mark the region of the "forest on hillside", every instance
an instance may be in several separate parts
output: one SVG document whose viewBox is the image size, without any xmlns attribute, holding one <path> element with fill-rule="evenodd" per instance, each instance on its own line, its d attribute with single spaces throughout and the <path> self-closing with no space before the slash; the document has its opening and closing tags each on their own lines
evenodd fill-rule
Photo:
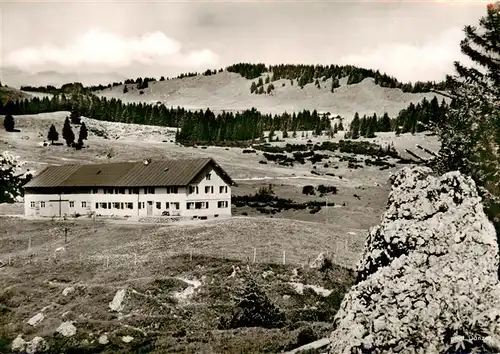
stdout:
<svg viewBox="0 0 500 354">
<path fill-rule="evenodd" d="M 95 95 L 79 93 L 67 96 L 63 94 L 42 98 L 34 98 L 0 103 L 0 114 L 22 115 L 61 111 L 71 111 L 90 118 L 106 121 L 174 127 L 180 128 L 177 138 L 182 144 L 205 143 L 216 143 L 221 144 L 234 141 L 248 141 L 264 138 L 264 131 L 268 131 L 271 139 L 276 131 L 282 131 L 285 138 L 289 134 L 295 135 L 297 131 L 311 131 L 316 135 L 327 134 L 331 136 L 344 130 L 343 126 L 331 125 L 329 117 L 320 114 L 315 110 L 311 111 L 307 110 L 297 113 L 285 113 L 277 115 L 263 114 L 254 108 L 237 113 L 225 112 L 216 115 L 210 109 L 194 111 L 190 111 L 180 107 L 168 109 L 164 104 L 124 103 L 121 100 L 102 98 Z M 390 118 L 386 113 L 380 118 L 375 115 L 360 118 L 357 113 L 348 135 L 353 138 L 360 136 L 373 136 L 375 132 L 386 131 L 394 131 L 398 133 L 417 132 L 425 130 L 429 122 L 439 122 L 449 108 L 443 99 L 441 106 L 436 97 L 430 101 L 425 99 L 416 105 L 412 104 L 400 112 L 397 117 Z M 361 120 L 356 131 L 356 120 Z"/>
<path fill-rule="evenodd" d="M 192 72 L 180 74 L 175 78 L 179 79 L 201 75 L 208 76 L 225 71 L 236 73 L 249 80 L 260 78 L 264 73 L 269 73 L 269 79 L 266 78 L 266 85 L 280 79 L 286 79 L 296 83 L 301 88 L 310 83 L 314 83 L 319 87 L 319 80 L 325 81 L 332 78 L 331 91 L 339 86 L 338 80 L 348 76 L 347 85 L 356 84 L 369 77 L 374 78 L 375 83 L 382 87 L 399 88 L 404 92 L 415 93 L 425 93 L 434 90 L 446 90 L 445 82 L 428 82 L 402 83 L 395 78 L 376 70 L 360 68 L 349 65 L 342 66 L 336 65 L 306 65 L 284 64 L 268 66 L 264 64 L 238 63 L 219 70 L 207 70 L 202 73 Z M 158 80 L 152 77 L 139 77 L 135 79 L 128 79 L 123 82 L 115 82 L 104 85 L 103 84 L 84 87 L 81 83 L 70 83 L 63 85 L 59 88 L 51 85 L 35 87 L 31 86 L 22 86 L 21 90 L 29 92 L 38 92 L 54 94 L 65 93 L 73 86 L 81 86 L 81 89 L 87 93 L 108 89 L 122 85 L 134 85 L 140 90 L 147 88 L 149 83 Z M 274 86 L 265 90 L 258 90 L 262 83 L 252 83 L 251 93 L 269 93 L 274 90 Z M 162 76 L 158 81 L 170 80 Z M 124 89 L 125 94 L 129 89 Z"/>
<path fill-rule="evenodd" d="M 297 81 L 298 86 L 303 87 L 307 84 L 312 83 L 319 79 L 325 80 L 331 78 L 335 81 L 348 76 L 347 85 L 356 84 L 369 77 L 374 78 L 376 84 L 380 85 L 381 87 L 398 88 L 405 92 L 417 93 L 426 92 L 433 90 L 445 90 L 446 87 L 445 82 L 427 82 L 401 83 L 397 79 L 377 70 L 366 69 L 348 65 L 344 66 L 334 65 L 305 65 L 283 64 L 266 67 L 266 64 L 237 63 L 226 68 L 227 71 L 240 74 L 244 78 L 252 80 L 258 78 L 266 72 L 271 74 L 271 82 L 281 79 L 293 80 Z"/>
</svg>

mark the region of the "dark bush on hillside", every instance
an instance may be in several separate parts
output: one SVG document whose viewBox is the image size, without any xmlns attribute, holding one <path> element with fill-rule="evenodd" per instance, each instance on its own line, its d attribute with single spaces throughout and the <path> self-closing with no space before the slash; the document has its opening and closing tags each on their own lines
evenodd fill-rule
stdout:
<svg viewBox="0 0 500 354">
<path fill-rule="evenodd" d="M 285 316 L 269 299 L 253 280 L 248 277 L 244 280 L 246 283 L 240 296 L 236 297 L 236 305 L 234 311 L 230 316 L 221 318 L 219 324 L 219 329 L 232 329 L 246 327 L 281 328 L 285 322 Z"/>
<path fill-rule="evenodd" d="M 389 145 L 385 148 L 379 145 L 364 141 L 340 140 L 339 143 L 339 151 L 346 153 L 360 154 L 372 156 L 379 156 L 377 157 L 389 156 L 394 158 L 398 158 L 399 156 L 397 152 L 394 148 Z"/>
<path fill-rule="evenodd" d="M 315 195 L 315 191 L 314 186 L 310 185 L 305 185 L 302 190 L 302 194 L 309 195 Z"/>
<path fill-rule="evenodd" d="M 299 332 L 297 336 L 296 346 L 299 347 L 315 341 L 319 338 L 317 336 L 316 334 L 311 327 L 306 327 Z"/>
<path fill-rule="evenodd" d="M 317 191 L 322 195 L 319 196 L 322 196 L 329 193 L 333 194 L 337 194 L 338 189 L 334 186 L 330 186 L 320 185 L 317 187 Z"/>
</svg>

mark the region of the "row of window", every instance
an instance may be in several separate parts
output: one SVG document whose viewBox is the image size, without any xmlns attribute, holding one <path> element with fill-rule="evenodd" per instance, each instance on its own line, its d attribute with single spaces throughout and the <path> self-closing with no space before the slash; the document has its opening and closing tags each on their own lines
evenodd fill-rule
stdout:
<svg viewBox="0 0 500 354">
<path fill-rule="evenodd" d="M 199 190 L 198 186 L 189 186 L 189 194 L 199 194 Z M 205 186 L 205 193 L 208 194 L 213 194 L 214 192 L 214 186 Z M 226 186 L 219 186 L 219 193 L 227 193 L 228 191 L 228 187 Z"/>
<path fill-rule="evenodd" d="M 133 202 L 95 202 L 95 209 L 133 209 Z M 186 209 L 209 209 L 209 202 L 186 202 Z M 165 202 L 165 209 L 180 209 L 180 202 Z M 228 201 L 217 201 L 217 208 L 228 208 Z M 137 202 L 138 206 L 138 209 L 145 209 L 145 202 Z M 162 202 L 156 202 L 156 209 L 162 209 Z M 36 204 L 36 201 L 30 201 L 30 208 L 35 208 Z M 75 207 L 75 202 L 70 200 L 69 205 L 70 209 Z M 82 209 L 87 207 L 87 202 L 82 200 L 81 205 Z M 45 202 L 41 201 L 40 204 L 40 208 L 45 208 Z M 154 202 L 147 202 L 151 205 Z"/>
<path fill-rule="evenodd" d="M 103 194 L 139 194 L 139 188 L 103 188 Z M 166 194 L 178 194 L 179 192 L 178 187 L 166 187 Z M 144 194 L 155 194 L 155 187 L 144 187 Z M 198 186 L 189 186 L 189 194 L 198 194 L 199 190 Z M 205 193 L 207 194 L 211 193 L 212 195 L 214 192 L 214 186 L 205 186 Z M 219 186 L 219 193 L 228 193 L 228 186 Z M 92 194 L 99 194 L 99 189 L 93 187 Z"/>
<path fill-rule="evenodd" d="M 82 201 L 81 203 L 81 207 L 84 208 L 88 207 L 87 206 L 87 202 L 86 201 Z M 36 202 L 32 201 L 30 203 L 30 207 L 33 208 L 37 207 L 36 206 Z M 40 203 L 40 207 L 43 208 L 47 207 L 46 206 L 46 202 L 42 201 Z M 75 203 L 74 201 L 70 201 L 69 204 L 70 207 L 73 208 Z"/>
</svg>

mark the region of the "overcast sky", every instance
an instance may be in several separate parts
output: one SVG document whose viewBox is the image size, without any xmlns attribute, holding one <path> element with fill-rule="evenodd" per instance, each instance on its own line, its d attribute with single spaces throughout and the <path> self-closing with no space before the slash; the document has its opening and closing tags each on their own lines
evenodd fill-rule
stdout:
<svg viewBox="0 0 500 354">
<path fill-rule="evenodd" d="M 179 2 L 124 2 L 87 2 L 74 0 L 65 2 L 4 2 L 0 9 L 2 25 L 1 41 L 2 79 L 15 68 L 32 73 L 40 71 L 54 71 L 60 73 L 112 73 L 126 77 L 149 76 L 172 76 L 182 72 L 224 67 L 239 62 L 326 64 L 349 64 L 381 70 L 395 76 L 401 80 L 440 80 L 452 70 L 452 61 L 463 59 L 459 46 L 465 24 L 475 25 L 486 12 L 486 1 L 451 1 L 413 2 L 401 1 L 367 2 L 352 1 L 340 2 L 305 2 L 264 1 L 202 2 L 187 1 Z"/>
</svg>

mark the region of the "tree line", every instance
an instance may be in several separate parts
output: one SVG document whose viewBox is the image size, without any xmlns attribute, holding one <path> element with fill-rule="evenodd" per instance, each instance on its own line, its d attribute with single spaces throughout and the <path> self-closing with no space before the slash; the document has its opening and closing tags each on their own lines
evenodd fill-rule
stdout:
<svg viewBox="0 0 500 354">
<path fill-rule="evenodd" d="M 237 73 L 246 78 L 252 80 L 258 78 L 266 73 L 271 73 L 271 82 L 281 79 L 297 80 L 298 86 L 303 87 L 307 84 L 315 82 L 317 78 L 325 80 L 331 78 L 334 82 L 332 86 L 339 86 L 337 80 L 344 77 L 348 77 L 347 85 L 359 83 L 366 78 L 370 77 L 374 78 L 375 83 L 383 87 L 394 88 L 398 88 L 406 92 L 416 93 L 425 92 L 429 92 L 432 90 L 443 90 L 447 88 L 445 82 L 426 82 L 404 83 L 400 82 L 395 78 L 377 70 L 367 69 L 349 65 L 342 66 L 336 65 L 304 65 L 286 64 L 272 65 L 268 67 L 264 64 L 239 63 L 230 66 L 226 68 L 227 71 Z M 337 88 L 333 87 L 332 91 Z"/>
<path fill-rule="evenodd" d="M 216 115 L 210 109 L 194 111 L 189 111 L 181 107 L 167 108 L 164 104 L 124 103 L 118 99 L 109 99 L 91 94 L 75 94 L 68 96 L 61 94 L 52 97 L 25 99 L 0 104 L 0 114 L 33 114 L 58 111 L 67 111 L 76 112 L 81 115 L 99 120 L 117 122 L 176 127 L 181 129 L 177 136 L 180 142 L 206 142 L 206 143 L 262 139 L 265 131 L 269 131 L 269 138 L 272 139 L 277 131 L 283 132 L 283 137 L 287 137 L 290 131 L 296 137 L 296 131 L 312 131 L 316 136 L 325 132 L 332 136 L 344 127 L 332 126 L 328 117 L 320 114 L 315 110 L 274 115 L 261 113 L 254 108 L 240 112 L 223 112 Z M 444 101 L 439 105 L 436 97 L 430 101 L 426 99 L 416 105 L 412 104 L 391 120 L 386 113 L 380 119 L 375 115 L 361 118 L 356 114 L 348 135 L 353 138 L 361 136 L 372 137 L 376 131 L 396 131 L 397 133 L 418 132 L 425 130 L 429 122 L 437 122 L 443 119 L 448 107 Z"/>
<path fill-rule="evenodd" d="M 395 131 L 397 136 L 402 133 L 410 133 L 414 134 L 418 132 L 422 132 L 430 129 L 432 124 L 438 124 L 446 119 L 446 115 L 451 107 L 443 99 L 440 105 L 436 96 L 430 101 L 425 98 L 420 102 L 416 104 L 410 103 L 409 107 L 400 111 L 396 117 L 391 119 L 386 112 L 382 117 L 378 118 L 375 113 L 371 116 L 364 115 L 362 118 L 356 111 L 345 138 L 356 139 L 360 137 L 374 138 L 376 132 L 384 132 Z"/>
</svg>

